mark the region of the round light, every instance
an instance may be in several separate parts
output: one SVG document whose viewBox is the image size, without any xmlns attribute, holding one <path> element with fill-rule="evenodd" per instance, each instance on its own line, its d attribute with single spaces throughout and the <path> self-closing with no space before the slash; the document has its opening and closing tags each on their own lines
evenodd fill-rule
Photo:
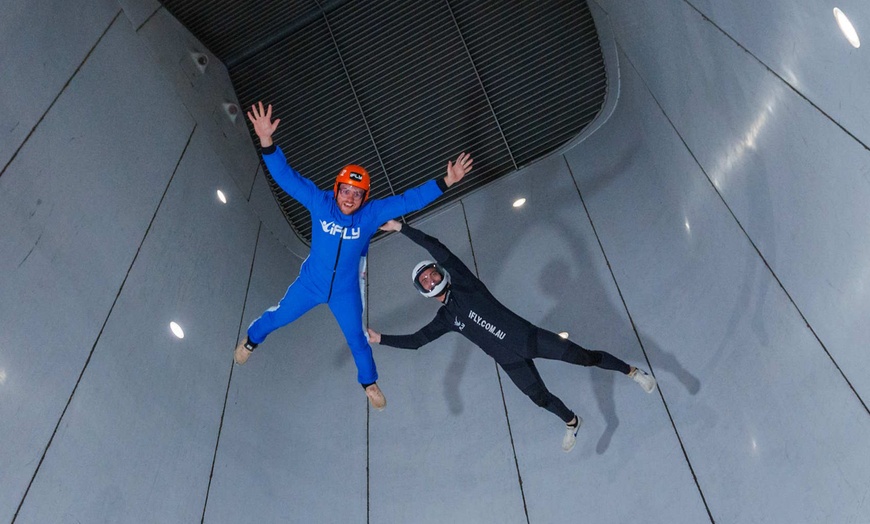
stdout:
<svg viewBox="0 0 870 524">
<path fill-rule="evenodd" d="M 221 190 L 217 190 L 217 196 L 220 201 L 225 204 L 227 203 L 227 200 L 225 195 Z"/>
<path fill-rule="evenodd" d="M 568 339 L 569 335 L 569 333 L 564 331 L 558 334 L 561 338 L 566 339 Z"/>
<path fill-rule="evenodd" d="M 852 46 L 856 48 L 860 48 L 860 40 L 854 27 L 846 15 L 838 8 L 834 8 L 833 13 L 840 29 Z"/>
<path fill-rule="evenodd" d="M 170 328 L 173 334 L 180 339 L 184 339 L 184 333 L 180 325 L 173 321 L 173 322 L 170 323 Z"/>
<path fill-rule="evenodd" d="M 520 198 L 513 202 L 513 207 L 517 208 L 523 206 L 526 201 L 526 199 L 524 198 Z"/>
</svg>

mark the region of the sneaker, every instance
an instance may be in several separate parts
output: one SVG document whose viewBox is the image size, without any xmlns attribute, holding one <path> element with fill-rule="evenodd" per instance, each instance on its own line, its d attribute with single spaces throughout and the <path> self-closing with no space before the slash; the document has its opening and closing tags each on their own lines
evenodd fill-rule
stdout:
<svg viewBox="0 0 870 524">
<path fill-rule="evenodd" d="M 582 418 L 575 415 L 577 420 L 576 426 L 566 425 L 566 432 L 563 438 L 562 444 L 562 448 L 565 453 L 570 452 L 574 448 L 576 441 L 576 436 L 582 423 Z"/>
<path fill-rule="evenodd" d="M 365 393 L 369 400 L 373 408 L 379 411 L 383 411 L 386 405 L 386 400 L 384 395 L 377 384 L 372 384 L 365 388 Z"/>
<path fill-rule="evenodd" d="M 639 368 L 635 368 L 629 375 L 634 381 L 641 385 L 642 388 L 648 393 L 652 393 L 656 386 L 656 381 L 654 377 L 643 370 Z"/>
<path fill-rule="evenodd" d="M 239 365 L 243 365 L 248 359 L 257 345 L 250 342 L 246 336 L 238 345 L 235 350 L 234 355 L 235 363 Z"/>
</svg>

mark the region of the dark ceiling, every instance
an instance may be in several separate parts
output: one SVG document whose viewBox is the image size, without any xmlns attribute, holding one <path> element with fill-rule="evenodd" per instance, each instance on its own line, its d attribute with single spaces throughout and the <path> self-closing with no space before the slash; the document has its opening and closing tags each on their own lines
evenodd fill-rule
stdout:
<svg viewBox="0 0 870 524">
<path fill-rule="evenodd" d="M 606 94 L 605 67 L 593 21 L 586 1 L 529 0 L 479 1 L 466 0 L 412 1 L 163 0 L 163 5 L 226 65 L 243 109 L 260 100 L 272 104 L 281 123 L 274 137 L 293 167 L 324 189 L 330 187 L 341 167 L 352 162 L 367 167 L 373 178 L 372 198 L 394 195 L 444 173 L 447 160 L 466 150 L 475 158 L 473 173 L 429 208 L 406 217 L 411 219 L 454 200 L 559 148 L 582 131 L 600 111 Z M 311 226 L 309 213 L 269 180 L 273 190 L 292 227 L 305 239 L 310 239 Z"/>
</svg>

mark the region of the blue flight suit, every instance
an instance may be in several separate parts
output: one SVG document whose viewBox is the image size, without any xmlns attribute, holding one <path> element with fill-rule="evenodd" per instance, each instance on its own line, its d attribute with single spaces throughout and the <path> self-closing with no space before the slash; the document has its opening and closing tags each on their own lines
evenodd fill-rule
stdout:
<svg viewBox="0 0 870 524">
<path fill-rule="evenodd" d="M 363 386 L 376 382 L 378 377 L 370 345 L 366 339 L 362 323 L 362 299 L 359 281 L 360 257 L 366 254 L 370 239 L 385 222 L 395 217 L 421 209 L 443 194 L 447 187 L 442 179 L 429 181 L 400 195 L 365 202 L 357 211 L 350 215 L 343 214 L 338 207 L 333 190 L 322 190 L 289 166 L 281 149 L 273 145 L 262 150 L 263 159 L 272 177 L 283 190 L 310 211 L 312 222 L 312 237 L 309 255 L 302 265 L 298 277 L 290 286 L 278 306 L 269 309 L 251 324 L 247 331 L 248 340 L 255 344 L 261 344 L 271 332 L 292 322 L 317 305 L 327 303 L 348 342 L 358 371 L 358 380 Z"/>
</svg>

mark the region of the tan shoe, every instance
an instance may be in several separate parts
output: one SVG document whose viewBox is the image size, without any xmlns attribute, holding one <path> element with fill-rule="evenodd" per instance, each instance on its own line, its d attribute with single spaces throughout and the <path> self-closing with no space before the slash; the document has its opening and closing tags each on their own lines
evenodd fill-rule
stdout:
<svg viewBox="0 0 870 524">
<path fill-rule="evenodd" d="M 254 348 L 258 345 L 253 344 L 248 341 L 246 336 L 239 344 L 236 348 L 234 353 L 234 357 L 235 363 L 239 365 L 243 365 L 248 359 L 251 355 Z"/>
<path fill-rule="evenodd" d="M 386 400 L 384 395 L 377 384 L 372 384 L 366 388 L 365 387 L 365 392 L 373 408 L 379 411 L 381 411 L 385 408 L 386 404 Z"/>
</svg>

